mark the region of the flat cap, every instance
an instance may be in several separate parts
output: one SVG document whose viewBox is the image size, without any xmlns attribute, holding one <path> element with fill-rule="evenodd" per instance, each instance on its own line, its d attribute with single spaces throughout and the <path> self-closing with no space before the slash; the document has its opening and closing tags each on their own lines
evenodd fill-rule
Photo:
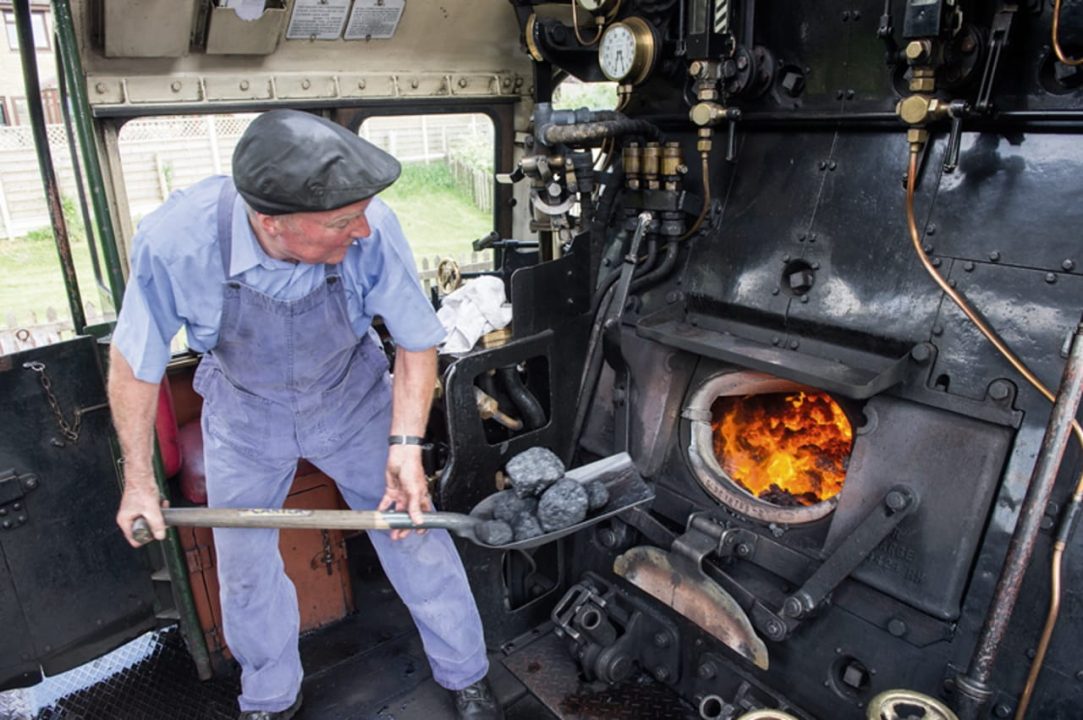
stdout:
<svg viewBox="0 0 1083 720">
<path fill-rule="evenodd" d="M 233 180 L 239 192 L 253 210 L 268 215 L 332 210 L 369 198 L 389 186 L 399 177 L 401 166 L 394 157 L 344 127 L 308 113 L 291 110 L 273 110 L 262 114 L 253 120 L 237 144 L 232 158 Z"/>
</svg>

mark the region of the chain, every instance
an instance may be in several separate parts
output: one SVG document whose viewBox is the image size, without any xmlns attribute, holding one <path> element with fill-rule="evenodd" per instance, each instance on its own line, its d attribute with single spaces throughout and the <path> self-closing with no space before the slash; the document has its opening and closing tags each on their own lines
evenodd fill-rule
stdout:
<svg viewBox="0 0 1083 720">
<path fill-rule="evenodd" d="M 70 426 L 65 418 L 58 401 L 52 390 L 51 381 L 45 370 L 45 364 L 39 361 L 24 362 L 23 367 L 38 373 L 40 383 L 46 395 L 47 402 L 52 410 L 58 426 L 63 434 L 69 441 L 74 442 L 78 441 L 82 414 L 78 408 L 73 413 L 74 421 Z"/>
</svg>

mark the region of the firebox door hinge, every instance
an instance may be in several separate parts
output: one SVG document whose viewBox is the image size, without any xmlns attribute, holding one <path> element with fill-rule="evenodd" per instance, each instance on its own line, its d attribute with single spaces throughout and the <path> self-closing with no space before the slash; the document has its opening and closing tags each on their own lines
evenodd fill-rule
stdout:
<svg viewBox="0 0 1083 720">
<path fill-rule="evenodd" d="M 39 481 L 36 475 L 28 473 L 19 475 L 13 468 L 0 471 L 0 530 L 14 530 L 29 522 L 29 515 L 25 501 L 25 495 L 38 487 Z"/>
</svg>

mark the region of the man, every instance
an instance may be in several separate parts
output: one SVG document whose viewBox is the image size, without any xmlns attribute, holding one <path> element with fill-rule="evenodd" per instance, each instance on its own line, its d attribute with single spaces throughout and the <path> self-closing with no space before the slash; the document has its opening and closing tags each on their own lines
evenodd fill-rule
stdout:
<svg viewBox="0 0 1083 720">
<path fill-rule="evenodd" d="M 445 334 L 417 282 L 412 257 L 394 213 L 375 195 L 396 180 L 401 168 L 395 159 L 339 125 L 300 111 L 276 110 L 257 117 L 240 139 L 233 157 L 233 179 L 214 177 L 176 194 L 143 221 L 133 243 L 132 270 L 112 342 L 109 395 L 125 461 L 125 488 L 116 520 L 130 543 L 132 522 L 142 515 L 159 541 L 166 535 L 151 463 L 157 389 L 169 357 L 169 341 L 183 325 L 191 348 L 204 353 L 193 384 L 204 399 L 202 421 L 208 501 L 211 507 L 281 507 L 302 457 L 334 479 L 351 508 L 408 511 L 416 524 L 432 506 L 419 454 L 435 381 L 436 345 Z M 302 672 L 297 643 L 299 616 L 295 589 L 284 572 L 275 530 L 219 529 L 214 531 L 226 642 L 242 668 L 241 719 L 287 720 L 300 708 Z M 458 555 L 446 531 L 416 532 L 369 533 L 386 573 L 415 618 L 437 682 L 454 692 L 458 717 L 478 720 L 503 717 L 485 680 L 488 667 L 480 619 Z M 380 314 L 397 345 L 393 380 L 370 321 Z"/>
</svg>

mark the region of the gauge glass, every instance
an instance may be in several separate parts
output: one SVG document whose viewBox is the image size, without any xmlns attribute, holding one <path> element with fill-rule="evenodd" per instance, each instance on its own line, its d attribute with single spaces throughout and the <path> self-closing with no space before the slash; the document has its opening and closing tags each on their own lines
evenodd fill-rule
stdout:
<svg viewBox="0 0 1083 720">
<path fill-rule="evenodd" d="M 622 81 L 631 73 L 636 53 L 636 38 L 632 30 L 621 22 L 611 26 L 605 31 L 599 46 L 599 63 L 603 73 L 609 79 L 615 81 Z"/>
</svg>

